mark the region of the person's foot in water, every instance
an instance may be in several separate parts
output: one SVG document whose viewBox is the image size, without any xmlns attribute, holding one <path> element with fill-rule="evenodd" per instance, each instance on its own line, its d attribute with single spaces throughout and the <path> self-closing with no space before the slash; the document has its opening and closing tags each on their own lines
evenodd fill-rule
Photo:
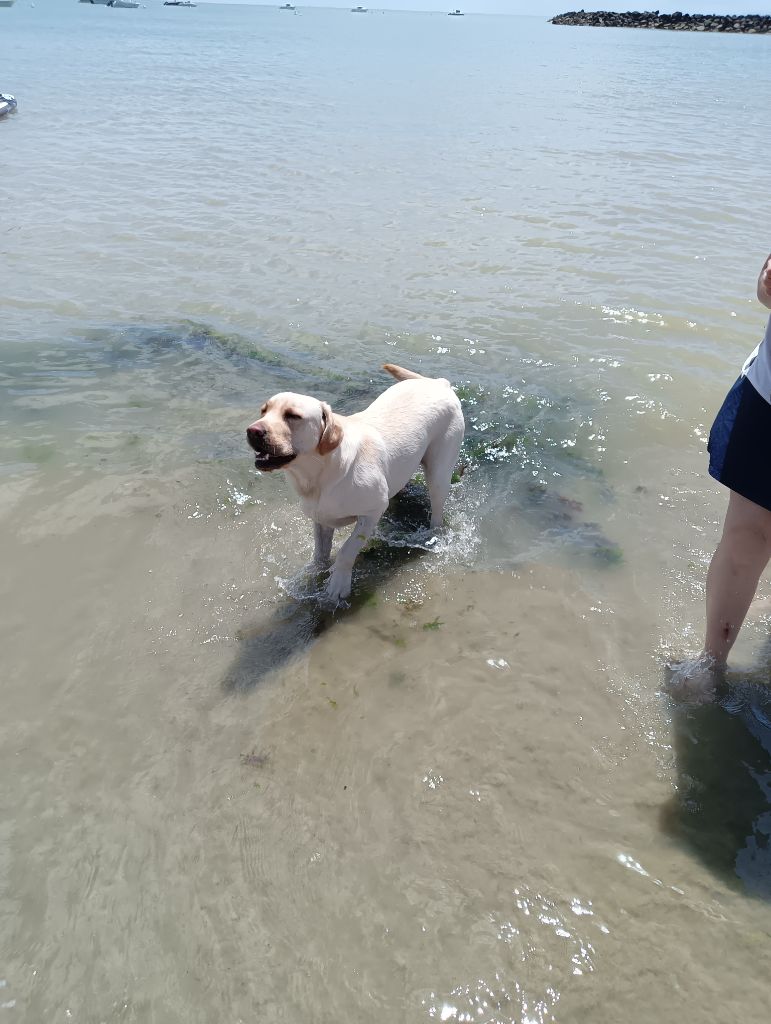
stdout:
<svg viewBox="0 0 771 1024">
<path fill-rule="evenodd" d="M 711 655 L 703 653 L 696 657 L 677 662 L 668 662 L 665 666 L 664 690 L 678 703 L 698 705 L 713 702 L 719 698 L 725 682 L 725 665 L 719 662 Z"/>
</svg>

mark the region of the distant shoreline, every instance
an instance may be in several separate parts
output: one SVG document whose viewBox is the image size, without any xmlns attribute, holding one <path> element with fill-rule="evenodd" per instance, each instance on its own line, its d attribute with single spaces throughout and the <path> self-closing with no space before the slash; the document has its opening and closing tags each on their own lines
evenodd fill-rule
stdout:
<svg viewBox="0 0 771 1024">
<path fill-rule="evenodd" d="M 660 29 L 678 31 L 701 31 L 748 34 L 771 34 L 771 16 L 753 15 L 742 15 L 688 14 L 677 12 L 670 14 L 661 14 L 657 11 L 619 13 L 604 11 L 591 12 L 582 10 L 577 12 L 569 12 L 550 18 L 550 24 L 599 27 L 618 27 Z"/>
</svg>

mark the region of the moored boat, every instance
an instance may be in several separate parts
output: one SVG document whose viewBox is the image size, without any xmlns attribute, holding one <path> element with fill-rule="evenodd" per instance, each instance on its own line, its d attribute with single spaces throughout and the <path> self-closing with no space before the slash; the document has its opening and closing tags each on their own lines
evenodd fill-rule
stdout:
<svg viewBox="0 0 771 1024">
<path fill-rule="evenodd" d="M 0 93 L 0 118 L 4 117 L 5 115 L 14 111 L 17 107 L 17 101 L 13 95 Z"/>
</svg>

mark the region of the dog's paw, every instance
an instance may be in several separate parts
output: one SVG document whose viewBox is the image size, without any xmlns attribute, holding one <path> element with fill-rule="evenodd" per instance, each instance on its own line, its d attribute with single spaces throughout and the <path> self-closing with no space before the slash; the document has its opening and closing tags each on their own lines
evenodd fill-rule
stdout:
<svg viewBox="0 0 771 1024">
<path fill-rule="evenodd" d="M 324 593 L 327 600 L 331 603 L 337 604 L 342 602 L 350 595 L 351 589 L 351 573 L 338 570 L 333 568 L 330 574 Z"/>
</svg>

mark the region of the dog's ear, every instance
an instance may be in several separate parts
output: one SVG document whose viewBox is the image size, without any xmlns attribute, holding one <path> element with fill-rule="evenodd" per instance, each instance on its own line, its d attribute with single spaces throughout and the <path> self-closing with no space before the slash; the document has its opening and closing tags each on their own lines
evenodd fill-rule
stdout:
<svg viewBox="0 0 771 1024">
<path fill-rule="evenodd" d="M 317 448 L 318 454 L 325 455 L 336 449 L 341 444 L 343 433 L 343 429 L 337 418 L 333 413 L 328 403 L 322 402 L 322 431 Z"/>
</svg>

